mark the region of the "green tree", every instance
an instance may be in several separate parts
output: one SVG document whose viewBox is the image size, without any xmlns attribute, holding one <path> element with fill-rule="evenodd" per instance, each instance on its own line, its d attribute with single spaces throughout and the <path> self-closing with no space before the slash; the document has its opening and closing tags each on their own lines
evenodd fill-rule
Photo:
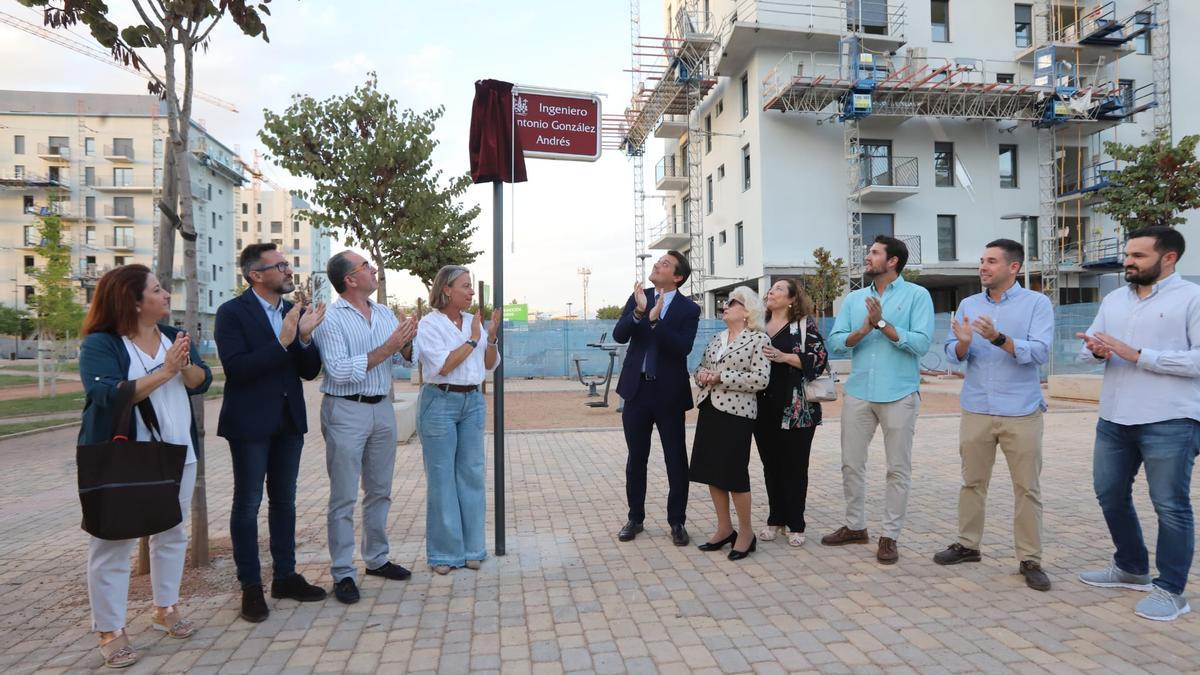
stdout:
<svg viewBox="0 0 1200 675">
<path fill-rule="evenodd" d="M 356 87 L 351 94 L 318 100 L 306 95 L 297 95 L 280 115 L 264 109 L 264 126 L 258 135 L 270 152 L 268 158 L 295 175 L 311 178 L 314 188 L 294 192 L 315 206 L 303 216 L 325 232 L 341 231 L 347 245 L 365 249 L 378 270 L 378 302 L 387 302 L 385 269 L 403 269 L 415 274 L 428 287 L 439 268 L 446 264 L 470 264 L 480 253 L 470 249 L 469 239 L 477 228 L 472 224 L 479 211 L 478 205 L 465 210 L 457 201 L 472 183 L 467 175 L 451 177 L 443 187 L 442 172 L 434 169 L 431 156 L 438 143 L 433 137 L 436 122 L 443 116 L 442 108 L 415 113 L 411 110 L 398 111 L 397 100 L 379 90 L 377 76 L 372 72 L 364 85 Z"/>
<path fill-rule="evenodd" d="M 1145 145 L 1128 145 L 1111 142 L 1104 143 L 1105 152 L 1115 160 L 1127 163 L 1124 167 L 1109 176 L 1109 185 L 1099 190 L 1099 197 L 1104 201 L 1094 207 L 1097 212 L 1108 214 L 1127 232 L 1149 226 L 1170 226 L 1187 222 L 1180 214 L 1185 211 L 1200 208 L 1200 164 L 1197 160 L 1195 151 L 1200 135 L 1185 136 L 1174 146 L 1166 133 L 1161 133 Z"/>
<path fill-rule="evenodd" d="M 819 316 L 824 317 L 834 301 L 840 296 L 847 282 L 844 260 L 840 258 L 833 258 L 831 252 L 821 246 L 812 252 L 816 268 L 815 273 L 802 277 L 806 291 L 813 301 Z"/>
<path fill-rule="evenodd" d="M 622 307 L 615 305 L 610 305 L 608 306 L 601 307 L 596 310 L 596 318 L 602 320 L 616 320 L 620 318 Z"/>
<path fill-rule="evenodd" d="M 32 326 L 29 315 L 26 311 L 18 309 L 14 307 L 0 306 L 0 334 L 7 335 L 16 335 L 22 338 L 28 337 Z"/>
<path fill-rule="evenodd" d="M 84 307 L 77 302 L 76 291 L 72 284 L 71 273 L 71 247 L 63 242 L 62 222 L 57 215 L 39 216 L 37 226 L 41 243 L 33 249 L 45 260 L 45 266 L 31 270 L 28 274 L 35 280 L 35 295 L 29 303 L 33 311 L 39 344 L 39 394 L 53 396 L 57 394 L 57 378 L 60 356 L 69 349 L 70 340 L 78 335 L 84 316 Z M 50 350 L 56 357 L 51 361 L 50 386 L 47 395 L 43 373 L 43 354 Z"/>
</svg>

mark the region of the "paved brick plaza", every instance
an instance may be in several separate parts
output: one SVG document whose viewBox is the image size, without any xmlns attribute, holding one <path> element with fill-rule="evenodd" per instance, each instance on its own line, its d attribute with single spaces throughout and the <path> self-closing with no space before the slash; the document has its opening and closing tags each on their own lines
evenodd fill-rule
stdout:
<svg viewBox="0 0 1200 675">
<path fill-rule="evenodd" d="M 365 578 L 360 604 L 273 602 L 270 620 L 254 626 L 237 619 L 239 599 L 227 553 L 201 579 L 183 605 L 200 628 L 191 640 L 173 641 L 149 629 L 149 602 L 142 583 L 130 611 L 130 632 L 144 659 L 131 672 L 530 672 L 745 672 L 946 672 L 1183 672 L 1200 670 L 1200 613 L 1164 625 L 1133 616 L 1137 593 L 1085 587 L 1073 578 L 1077 569 L 1106 563 L 1110 543 L 1090 487 L 1090 452 L 1095 411 L 1053 413 L 1047 417 L 1044 483 L 1047 570 L 1055 586 L 1049 594 L 1027 590 L 1012 558 L 1010 484 L 1002 463 L 994 479 L 983 563 L 939 569 L 928 557 L 954 540 L 958 479 L 957 416 L 926 416 L 919 422 L 914 452 L 914 485 L 897 567 L 880 567 L 872 559 L 883 485 L 882 442 L 873 445 L 868 506 L 873 545 L 823 549 L 815 540 L 840 524 L 842 509 L 836 419 L 819 429 L 813 453 L 808 516 L 810 542 L 797 551 L 778 539 L 742 563 L 670 544 L 664 519 L 666 481 L 661 461 L 652 461 L 646 534 L 631 544 L 618 544 L 614 534 L 624 519 L 622 434 L 616 430 L 524 432 L 509 435 L 509 556 L 489 559 L 478 573 L 463 569 L 439 578 L 424 564 L 424 484 L 418 442 L 400 447 L 390 529 L 395 560 L 416 571 L 407 583 Z M 89 628 L 85 578 L 86 538 L 80 529 L 73 458 L 75 429 L 66 429 L 0 442 L 0 672 L 89 671 L 102 665 Z M 327 488 L 319 430 L 308 436 L 298 498 L 298 559 L 307 578 L 329 588 L 324 514 Z M 225 442 L 209 437 L 209 502 L 214 544 L 227 543 L 231 477 Z M 692 490 L 688 528 L 698 543 L 714 524 L 706 490 Z M 1156 532 L 1143 483 L 1138 483 L 1138 502 L 1151 546 Z M 765 516 L 760 466 L 751 461 L 759 526 Z M 1195 572 L 1189 591 L 1200 592 Z"/>
</svg>

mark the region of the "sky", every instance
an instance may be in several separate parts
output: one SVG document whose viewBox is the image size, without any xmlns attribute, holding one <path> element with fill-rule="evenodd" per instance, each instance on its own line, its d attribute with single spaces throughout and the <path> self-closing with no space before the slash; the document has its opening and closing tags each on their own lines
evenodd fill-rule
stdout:
<svg viewBox="0 0 1200 675">
<path fill-rule="evenodd" d="M 211 48 L 196 58 L 195 89 L 234 104 L 240 112 L 233 113 L 195 99 L 193 114 L 216 137 L 248 158 L 266 149 L 257 137 L 264 108 L 281 113 L 296 93 L 321 98 L 349 93 L 376 70 L 380 89 L 394 97 L 401 108 L 419 110 L 446 107 L 436 131 L 435 167 L 448 175 L 467 174 L 470 113 L 475 79 L 493 78 L 533 86 L 602 93 L 603 114 L 622 112 L 630 96 L 629 4 L 621 1 L 539 0 L 443 0 L 435 3 L 406 0 L 275 0 L 266 19 L 271 43 L 242 35 L 228 18 L 214 31 Z M 625 302 L 635 280 L 632 164 L 618 151 L 606 151 L 596 163 L 528 159 L 528 182 L 505 188 L 505 297 L 556 315 L 581 312 L 584 291 L 578 268 L 590 268 L 587 309 Z M 0 23 L 0 89 L 145 94 L 145 82 L 138 77 Z M 470 188 L 463 202 L 481 206 L 473 248 L 483 252 L 471 267 L 477 279 L 492 282 L 493 236 L 491 183 Z M 406 304 L 425 294 L 422 283 L 404 272 L 388 273 L 388 294 Z M 661 35 L 661 4 L 655 0 L 642 0 L 642 35 Z M 135 21 L 131 0 L 110 0 L 114 20 L 123 25 Z M 11 1 L 0 4 L 0 11 L 40 24 L 40 14 Z M 264 162 L 267 175 L 287 188 L 303 187 L 303 182 Z M 662 218 L 661 200 L 647 192 L 646 219 L 649 227 Z M 653 172 L 655 148 L 647 147 L 647 173 Z M 148 62 L 161 63 L 154 50 L 145 50 Z M 86 39 L 86 28 L 73 29 Z"/>
</svg>

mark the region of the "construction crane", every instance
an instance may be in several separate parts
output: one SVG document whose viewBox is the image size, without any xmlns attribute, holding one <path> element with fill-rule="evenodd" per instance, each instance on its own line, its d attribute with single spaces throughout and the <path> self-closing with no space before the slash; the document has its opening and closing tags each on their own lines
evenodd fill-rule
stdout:
<svg viewBox="0 0 1200 675">
<path fill-rule="evenodd" d="M 131 73 L 149 81 L 155 79 L 156 75 L 121 63 L 113 59 L 110 53 L 94 47 L 80 40 L 68 38 L 61 32 L 52 31 L 22 19 L 6 12 L 0 11 L 0 24 L 4 24 L 107 64 Z M 193 89 L 193 96 L 210 104 L 235 113 L 240 112 L 233 104 L 217 97 Z"/>
</svg>

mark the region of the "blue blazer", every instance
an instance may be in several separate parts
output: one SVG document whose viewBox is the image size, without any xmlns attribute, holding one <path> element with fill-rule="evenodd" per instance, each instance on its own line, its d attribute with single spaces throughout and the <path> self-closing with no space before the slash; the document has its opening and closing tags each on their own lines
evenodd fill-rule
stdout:
<svg viewBox="0 0 1200 675">
<path fill-rule="evenodd" d="M 666 315 L 653 328 L 645 317 L 639 322 L 634 322 L 633 311 L 637 304 L 631 294 L 612 333 L 614 341 L 628 345 L 617 386 L 617 393 L 627 401 L 633 398 L 642 382 L 642 364 L 648 354 L 656 360 L 655 369 L 660 394 L 667 397 L 666 404 L 686 411 L 693 407 L 692 392 L 687 361 L 697 334 L 700 309 L 698 305 L 679 291 L 669 305 Z M 657 297 L 653 288 L 645 289 L 648 312 L 655 302 Z"/>
<path fill-rule="evenodd" d="M 112 333 L 92 333 L 84 337 L 81 346 L 79 370 L 86 395 L 78 441 L 80 445 L 110 441 L 114 432 L 113 427 L 118 385 L 127 380 L 130 363 L 129 354 L 120 336 Z M 192 342 L 190 351 L 191 363 L 202 368 L 205 374 L 204 380 L 198 387 L 186 389 L 189 395 L 204 394 L 209 388 L 212 381 L 211 370 L 200 357 L 196 343 Z M 159 329 L 168 340 L 173 341 L 180 329 L 159 323 Z M 193 447 L 200 451 L 195 420 L 193 415 L 191 427 Z"/>
<path fill-rule="evenodd" d="M 301 347 L 298 334 L 286 351 L 280 344 L 253 290 L 248 288 L 241 295 L 222 304 L 217 310 L 214 333 L 219 357 L 225 372 L 225 386 L 217 433 L 223 438 L 253 440 L 268 438 L 283 428 L 285 409 L 297 431 L 307 433 L 307 416 L 301 379 L 312 380 L 319 374 L 321 366 L 320 354 L 315 340 L 306 348 Z M 284 299 L 282 308 L 285 313 L 291 309 L 292 303 Z"/>
</svg>

